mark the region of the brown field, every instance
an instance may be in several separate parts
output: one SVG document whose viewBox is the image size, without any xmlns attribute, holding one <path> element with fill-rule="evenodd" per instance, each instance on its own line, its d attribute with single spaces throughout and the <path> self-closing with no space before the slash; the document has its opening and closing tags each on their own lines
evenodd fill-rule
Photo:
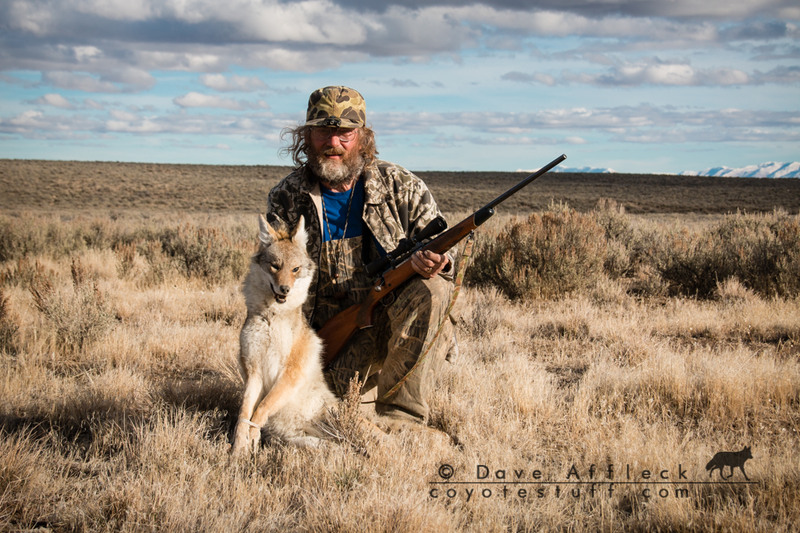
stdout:
<svg viewBox="0 0 800 533">
<path fill-rule="evenodd" d="M 792 531 L 800 515 L 800 180 L 754 180 L 612 175 L 548 174 L 507 205 L 477 233 L 475 252 L 456 311 L 460 354 L 437 378 L 430 425 L 447 437 L 402 433 L 377 444 L 347 425 L 348 409 L 331 414 L 347 431 L 320 450 L 293 449 L 267 438 L 255 456 L 231 463 L 227 452 L 242 388 L 235 361 L 245 308 L 238 287 L 256 238 L 256 212 L 264 208 L 266 193 L 286 168 L 10 161 L 0 167 L 0 531 L 501 531 Z M 520 176 L 507 173 L 423 173 L 449 219 L 456 221 L 509 187 Z M 753 458 L 726 480 L 704 468 L 715 452 L 739 450 L 751 445 Z"/>
<path fill-rule="evenodd" d="M 267 192 L 290 169 L 276 166 L 226 166 L 10 160 L 0 160 L 0 210 L 33 209 L 183 210 L 222 212 L 255 212 L 264 210 Z M 603 174 L 579 174 L 550 172 L 510 199 L 502 208 L 502 213 L 522 213 L 547 207 L 552 201 L 561 202 L 582 211 L 594 208 L 599 199 L 611 199 L 624 206 L 628 213 L 679 213 L 716 214 L 740 211 L 751 212 L 768 212 L 778 207 L 794 213 L 800 210 L 800 179 L 717 178 L 665 175 Z M 523 178 L 526 174 L 493 172 L 418 172 L 434 192 L 443 212 L 475 210 Z"/>
</svg>

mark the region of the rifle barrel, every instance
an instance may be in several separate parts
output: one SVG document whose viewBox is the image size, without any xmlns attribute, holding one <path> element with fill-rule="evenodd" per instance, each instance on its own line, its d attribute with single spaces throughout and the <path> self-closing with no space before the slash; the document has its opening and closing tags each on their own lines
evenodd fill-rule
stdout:
<svg viewBox="0 0 800 533">
<path fill-rule="evenodd" d="M 527 185 L 559 164 L 567 158 L 567 157 L 564 153 L 552 161 L 535 172 L 529 175 L 517 184 L 487 204 L 483 209 L 491 209 L 501 203 Z"/>
</svg>

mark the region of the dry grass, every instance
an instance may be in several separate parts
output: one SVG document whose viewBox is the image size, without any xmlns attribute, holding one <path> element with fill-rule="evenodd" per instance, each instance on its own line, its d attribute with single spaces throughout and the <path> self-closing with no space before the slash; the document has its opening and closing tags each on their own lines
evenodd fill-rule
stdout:
<svg viewBox="0 0 800 533">
<path fill-rule="evenodd" d="M 335 437 L 321 450 L 293 449 L 267 438 L 256 456 L 232 463 L 227 452 L 242 387 L 235 361 L 244 308 L 238 287 L 243 263 L 256 242 L 256 216 L 142 212 L 115 215 L 30 212 L 4 216 L 0 285 L 0 530 L 74 531 L 202 531 L 228 529 L 252 531 L 615 531 L 619 530 L 790 531 L 800 517 L 800 302 L 796 294 L 763 294 L 759 286 L 735 275 L 718 281 L 707 299 L 671 294 L 655 263 L 647 266 L 643 236 L 673 235 L 683 230 L 689 243 L 715 228 L 742 226 L 740 219 L 699 220 L 673 230 L 674 219 L 639 218 L 608 210 L 582 216 L 563 214 L 579 228 L 603 227 L 604 272 L 570 292 L 543 299 L 544 290 L 512 300 L 488 280 L 465 288 L 457 308 L 460 356 L 440 372 L 432 399 L 432 425 L 449 436 L 449 443 L 426 434 L 402 433 L 379 443 L 363 437 L 353 423 L 353 401 L 331 414 Z M 749 485 L 738 470 L 726 485 L 709 478 L 704 465 L 717 451 L 738 449 L 751 444 L 754 458 L 746 463 Z M 479 231 L 496 241 L 510 223 L 530 224 L 527 218 L 496 217 Z M 794 220 L 786 215 L 765 215 L 752 234 L 777 220 Z M 643 470 L 667 484 L 645 484 Z M 615 485 L 608 485 L 608 465 L 613 465 Z"/>
</svg>

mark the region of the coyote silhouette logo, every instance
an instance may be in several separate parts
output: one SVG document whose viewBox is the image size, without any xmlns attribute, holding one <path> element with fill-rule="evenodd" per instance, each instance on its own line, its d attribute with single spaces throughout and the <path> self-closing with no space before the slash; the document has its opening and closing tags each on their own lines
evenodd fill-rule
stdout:
<svg viewBox="0 0 800 533">
<path fill-rule="evenodd" d="M 715 454 L 706 466 L 706 470 L 709 471 L 709 477 L 711 477 L 715 469 L 719 469 L 721 479 L 728 479 L 732 476 L 736 467 L 740 469 L 746 480 L 750 481 L 744 469 L 745 461 L 753 458 L 750 446 L 745 446 L 742 450 L 735 452 L 719 452 Z M 724 467 L 729 466 L 731 471 L 727 478 L 724 474 Z"/>
</svg>

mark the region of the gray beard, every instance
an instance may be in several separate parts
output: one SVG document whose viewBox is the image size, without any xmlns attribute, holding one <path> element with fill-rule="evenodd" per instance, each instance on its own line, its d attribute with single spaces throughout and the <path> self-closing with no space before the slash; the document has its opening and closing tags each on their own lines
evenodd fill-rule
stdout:
<svg viewBox="0 0 800 533">
<path fill-rule="evenodd" d="M 364 168 L 364 159 L 360 153 L 354 152 L 351 157 L 343 159 L 339 161 L 326 159 L 323 154 L 309 154 L 308 163 L 315 175 L 328 185 L 332 187 L 337 187 L 348 183 L 359 176 L 362 172 Z"/>
</svg>

